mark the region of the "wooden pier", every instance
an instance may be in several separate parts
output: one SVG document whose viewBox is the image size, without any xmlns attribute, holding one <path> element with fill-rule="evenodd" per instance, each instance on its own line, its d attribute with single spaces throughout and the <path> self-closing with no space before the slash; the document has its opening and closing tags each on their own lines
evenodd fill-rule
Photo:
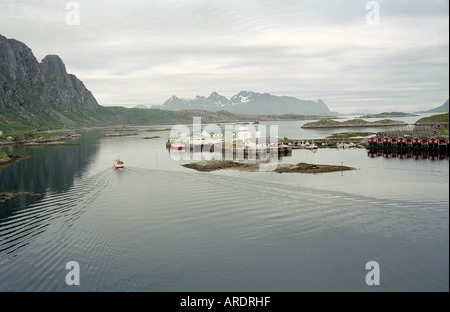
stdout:
<svg viewBox="0 0 450 312">
<path fill-rule="evenodd" d="M 317 139 L 311 140 L 281 140 L 276 146 L 259 148 L 244 146 L 237 144 L 222 143 L 222 152 L 233 150 L 233 155 L 239 154 L 246 155 L 255 155 L 273 153 L 275 149 L 279 155 L 292 155 L 292 150 L 299 149 L 341 148 L 364 148 L 377 151 L 388 150 L 395 152 L 430 151 L 437 151 L 441 154 L 448 153 L 449 139 L 444 137 L 416 137 L 408 136 L 402 137 L 377 135 L 369 138 L 361 138 L 353 140 L 348 139 L 344 140 Z M 182 150 L 189 150 L 193 152 L 209 151 L 214 152 L 214 143 L 202 144 L 190 144 L 186 143 Z M 166 148 L 170 149 L 172 146 L 170 142 L 166 142 Z M 216 145 L 221 143 L 215 143 Z"/>
<path fill-rule="evenodd" d="M 244 146 L 222 144 L 221 152 L 225 154 L 228 153 L 239 156 L 242 155 L 245 159 L 249 156 L 256 156 L 256 157 L 268 155 L 274 155 L 276 154 L 284 156 L 288 156 L 292 155 L 292 151 L 293 147 L 288 145 L 283 144 L 279 144 L 276 146 L 268 147 L 260 147 L 260 148 Z M 216 152 L 214 147 L 218 144 L 189 144 L 187 143 L 179 150 L 184 151 L 188 150 L 191 152 Z M 166 148 L 171 150 L 172 145 L 168 142 L 166 142 Z"/>
</svg>

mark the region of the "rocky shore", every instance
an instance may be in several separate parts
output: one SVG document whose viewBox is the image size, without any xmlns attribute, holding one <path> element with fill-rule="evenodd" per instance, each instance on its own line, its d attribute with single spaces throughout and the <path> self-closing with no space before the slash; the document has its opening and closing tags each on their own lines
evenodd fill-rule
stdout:
<svg viewBox="0 0 450 312">
<path fill-rule="evenodd" d="M 278 165 L 274 171 L 280 173 L 324 173 L 340 171 L 344 171 L 357 170 L 351 167 L 339 165 L 330 165 L 314 164 L 300 163 L 298 164 L 290 164 Z"/>
<path fill-rule="evenodd" d="M 160 136 L 153 136 L 149 137 L 143 137 L 143 139 L 153 139 L 160 138 Z"/>
<path fill-rule="evenodd" d="M 104 137 L 115 137 L 132 136 L 137 135 L 137 133 L 132 133 L 116 132 L 118 133 L 105 134 Z"/>
<path fill-rule="evenodd" d="M 42 138 L 26 140 L 8 141 L 0 142 L 0 146 L 5 145 L 24 145 L 28 146 L 47 145 L 77 145 L 80 143 L 72 142 L 67 142 L 67 140 L 69 140 L 73 137 L 63 136 L 56 136 L 58 137 L 46 138 Z"/>
<path fill-rule="evenodd" d="M 208 172 L 225 169 L 231 169 L 250 172 L 256 172 L 261 170 L 259 164 L 254 164 L 242 163 L 231 161 L 200 161 L 182 165 L 184 167 L 192 169 L 203 172 Z M 329 172 L 344 171 L 355 170 L 357 169 L 348 166 L 330 165 L 300 163 L 298 164 L 278 164 L 273 171 L 279 173 L 325 173 Z"/>
<path fill-rule="evenodd" d="M 164 128 L 166 129 L 148 129 L 147 132 L 153 132 L 166 131 L 170 131 L 173 129 L 169 128 Z"/>
<path fill-rule="evenodd" d="M 28 158 L 29 157 L 14 155 L 3 155 L 0 151 L 0 168 L 16 162 L 26 158 Z"/>
<path fill-rule="evenodd" d="M 10 200 L 17 196 L 23 195 L 36 196 L 41 196 L 44 194 L 29 192 L 13 192 L 15 193 L 9 192 L 0 192 L 0 203 Z"/>
</svg>

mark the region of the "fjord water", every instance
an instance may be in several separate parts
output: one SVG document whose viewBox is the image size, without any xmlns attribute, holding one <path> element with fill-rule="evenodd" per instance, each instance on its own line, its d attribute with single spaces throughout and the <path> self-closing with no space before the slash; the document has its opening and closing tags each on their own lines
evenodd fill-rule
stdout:
<svg viewBox="0 0 450 312">
<path fill-rule="evenodd" d="M 146 132 L 149 128 L 164 129 L 164 127 L 136 127 L 138 136 L 108 138 L 96 133 L 84 134 L 75 146 L 8 147 L 2 149 L 9 154 L 26 155 L 30 157 L 0 170 L 0 192 L 36 192 L 41 196 L 21 196 L 0 204 L 0 291 L 440 291 L 449 291 L 449 158 L 434 161 L 427 159 L 369 158 L 365 149 L 320 149 L 316 151 L 294 150 L 292 155 L 278 160 L 283 163 L 302 162 L 352 166 L 358 170 L 313 175 L 231 171 L 199 172 L 180 166 L 190 160 L 174 161 L 164 146 L 170 131 Z M 306 138 L 323 137 L 323 130 L 300 130 L 300 122 L 266 123 L 279 125 L 279 136 Z M 68 286 L 65 281 L 68 261 L 77 261 L 80 266 L 80 286 Z M 380 266 L 380 286 L 366 285 L 366 264 L 376 260 Z M 125 170 L 113 170 L 112 163 L 118 156 L 125 161 Z M 144 141 L 143 137 L 156 135 L 161 137 Z"/>
</svg>

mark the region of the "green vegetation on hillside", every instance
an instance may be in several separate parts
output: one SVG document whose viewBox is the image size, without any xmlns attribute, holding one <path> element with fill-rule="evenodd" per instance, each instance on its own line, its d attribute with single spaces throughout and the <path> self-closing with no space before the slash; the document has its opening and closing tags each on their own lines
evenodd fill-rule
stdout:
<svg viewBox="0 0 450 312">
<path fill-rule="evenodd" d="M 381 118 L 404 117 L 417 116 L 417 115 L 409 113 L 399 112 L 381 112 L 383 113 L 375 114 L 369 114 L 361 116 L 360 118 Z"/>
<path fill-rule="evenodd" d="M 53 82 L 57 80 L 57 74 L 55 73 L 49 73 L 47 77 L 49 79 L 47 80 L 53 81 Z"/>
<path fill-rule="evenodd" d="M 330 126 L 339 125 L 343 123 L 334 120 L 328 119 L 323 119 L 313 122 L 306 123 L 304 126 Z"/>
<path fill-rule="evenodd" d="M 0 129 L 5 133 L 9 133 L 13 131 L 40 130 L 70 129 L 124 125 L 147 125 L 170 124 L 191 124 L 193 121 L 193 117 L 200 117 L 203 123 L 242 122 L 249 122 L 273 120 L 304 120 L 312 116 L 307 116 L 291 114 L 283 115 L 268 115 L 262 116 L 234 114 L 225 111 L 213 112 L 202 110 L 189 110 L 175 111 L 156 109 L 144 109 L 134 108 L 98 106 L 95 111 L 87 110 L 70 111 L 62 107 L 58 107 L 51 101 L 46 105 L 37 100 L 33 104 L 33 110 L 23 108 L 15 109 L 11 107 L 2 108 L 0 111 Z"/>
<path fill-rule="evenodd" d="M 415 124 L 419 126 L 419 128 L 421 124 L 423 125 L 427 125 L 440 124 L 442 127 L 439 134 L 440 136 L 449 137 L 449 113 L 443 113 L 445 114 L 441 114 L 433 115 L 428 117 L 424 117 L 418 120 Z"/>
<path fill-rule="evenodd" d="M 433 123 L 437 124 L 442 123 L 449 123 L 449 113 L 443 113 L 445 114 L 441 114 L 433 115 L 428 117 L 424 117 L 420 119 L 416 122 L 416 124 L 427 123 Z"/>
<path fill-rule="evenodd" d="M 24 130 L 26 131 L 15 131 L 4 133 L 3 137 L 11 137 L 13 141 L 18 142 L 22 141 L 26 141 L 45 138 L 46 139 L 56 137 L 55 135 L 46 134 L 42 133 L 38 133 L 35 131 Z"/>
</svg>

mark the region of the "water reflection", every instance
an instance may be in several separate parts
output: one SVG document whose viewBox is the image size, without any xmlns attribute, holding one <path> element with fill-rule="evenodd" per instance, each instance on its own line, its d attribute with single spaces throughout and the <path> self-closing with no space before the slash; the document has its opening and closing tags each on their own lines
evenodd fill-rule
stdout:
<svg viewBox="0 0 450 312">
<path fill-rule="evenodd" d="M 428 150 L 401 150 L 395 151 L 388 149 L 389 150 L 383 149 L 385 150 L 368 150 L 367 155 L 369 158 L 373 158 L 382 157 L 387 159 L 391 158 L 404 159 L 412 159 L 417 160 L 426 159 L 434 161 L 439 160 L 447 160 L 449 159 L 447 151 L 442 151 L 436 150 L 438 151 Z"/>
<path fill-rule="evenodd" d="M 185 160 L 225 160 L 242 161 L 269 162 L 274 159 L 281 160 L 283 157 L 292 156 L 292 148 L 284 148 L 276 147 L 272 149 L 269 148 L 261 150 L 257 149 L 239 148 L 223 149 L 217 153 L 210 145 L 206 145 L 196 148 L 189 148 L 189 144 L 187 148 L 174 149 L 169 146 L 166 148 L 171 158 L 176 161 Z"/>
<path fill-rule="evenodd" d="M 18 256 L 22 249 L 47 231 L 52 223 L 57 219 L 63 219 L 63 228 L 70 228 L 96 196 L 98 190 L 108 185 L 109 176 L 105 175 L 96 177 L 95 180 L 87 180 L 77 184 L 75 182 L 76 177 L 80 177 L 91 159 L 98 151 L 97 136 L 89 135 L 83 138 L 78 139 L 79 145 L 31 147 L 13 146 L 6 148 L 9 154 L 25 155 L 31 157 L 4 168 L 0 172 L 0 192 L 26 192 L 41 193 L 40 196 L 19 195 L 0 204 L 0 262 Z M 54 241 L 56 246 L 60 240 L 57 236 Z"/>
<path fill-rule="evenodd" d="M 25 192 L 42 193 L 51 192 L 58 193 L 63 192 L 70 188 L 73 184 L 75 177 L 80 176 L 85 169 L 90 159 L 98 152 L 98 135 L 87 135 L 74 141 L 80 145 L 54 146 L 38 146 L 34 147 L 18 146 L 9 146 L 1 149 L 6 153 L 24 156 L 29 156 L 29 158 L 3 168 L 0 171 L 0 192 Z M 9 216 L 15 210 L 20 209 L 39 199 L 40 198 L 25 198 L 21 196 L 12 200 L 0 204 L 0 220 Z"/>
</svg>

